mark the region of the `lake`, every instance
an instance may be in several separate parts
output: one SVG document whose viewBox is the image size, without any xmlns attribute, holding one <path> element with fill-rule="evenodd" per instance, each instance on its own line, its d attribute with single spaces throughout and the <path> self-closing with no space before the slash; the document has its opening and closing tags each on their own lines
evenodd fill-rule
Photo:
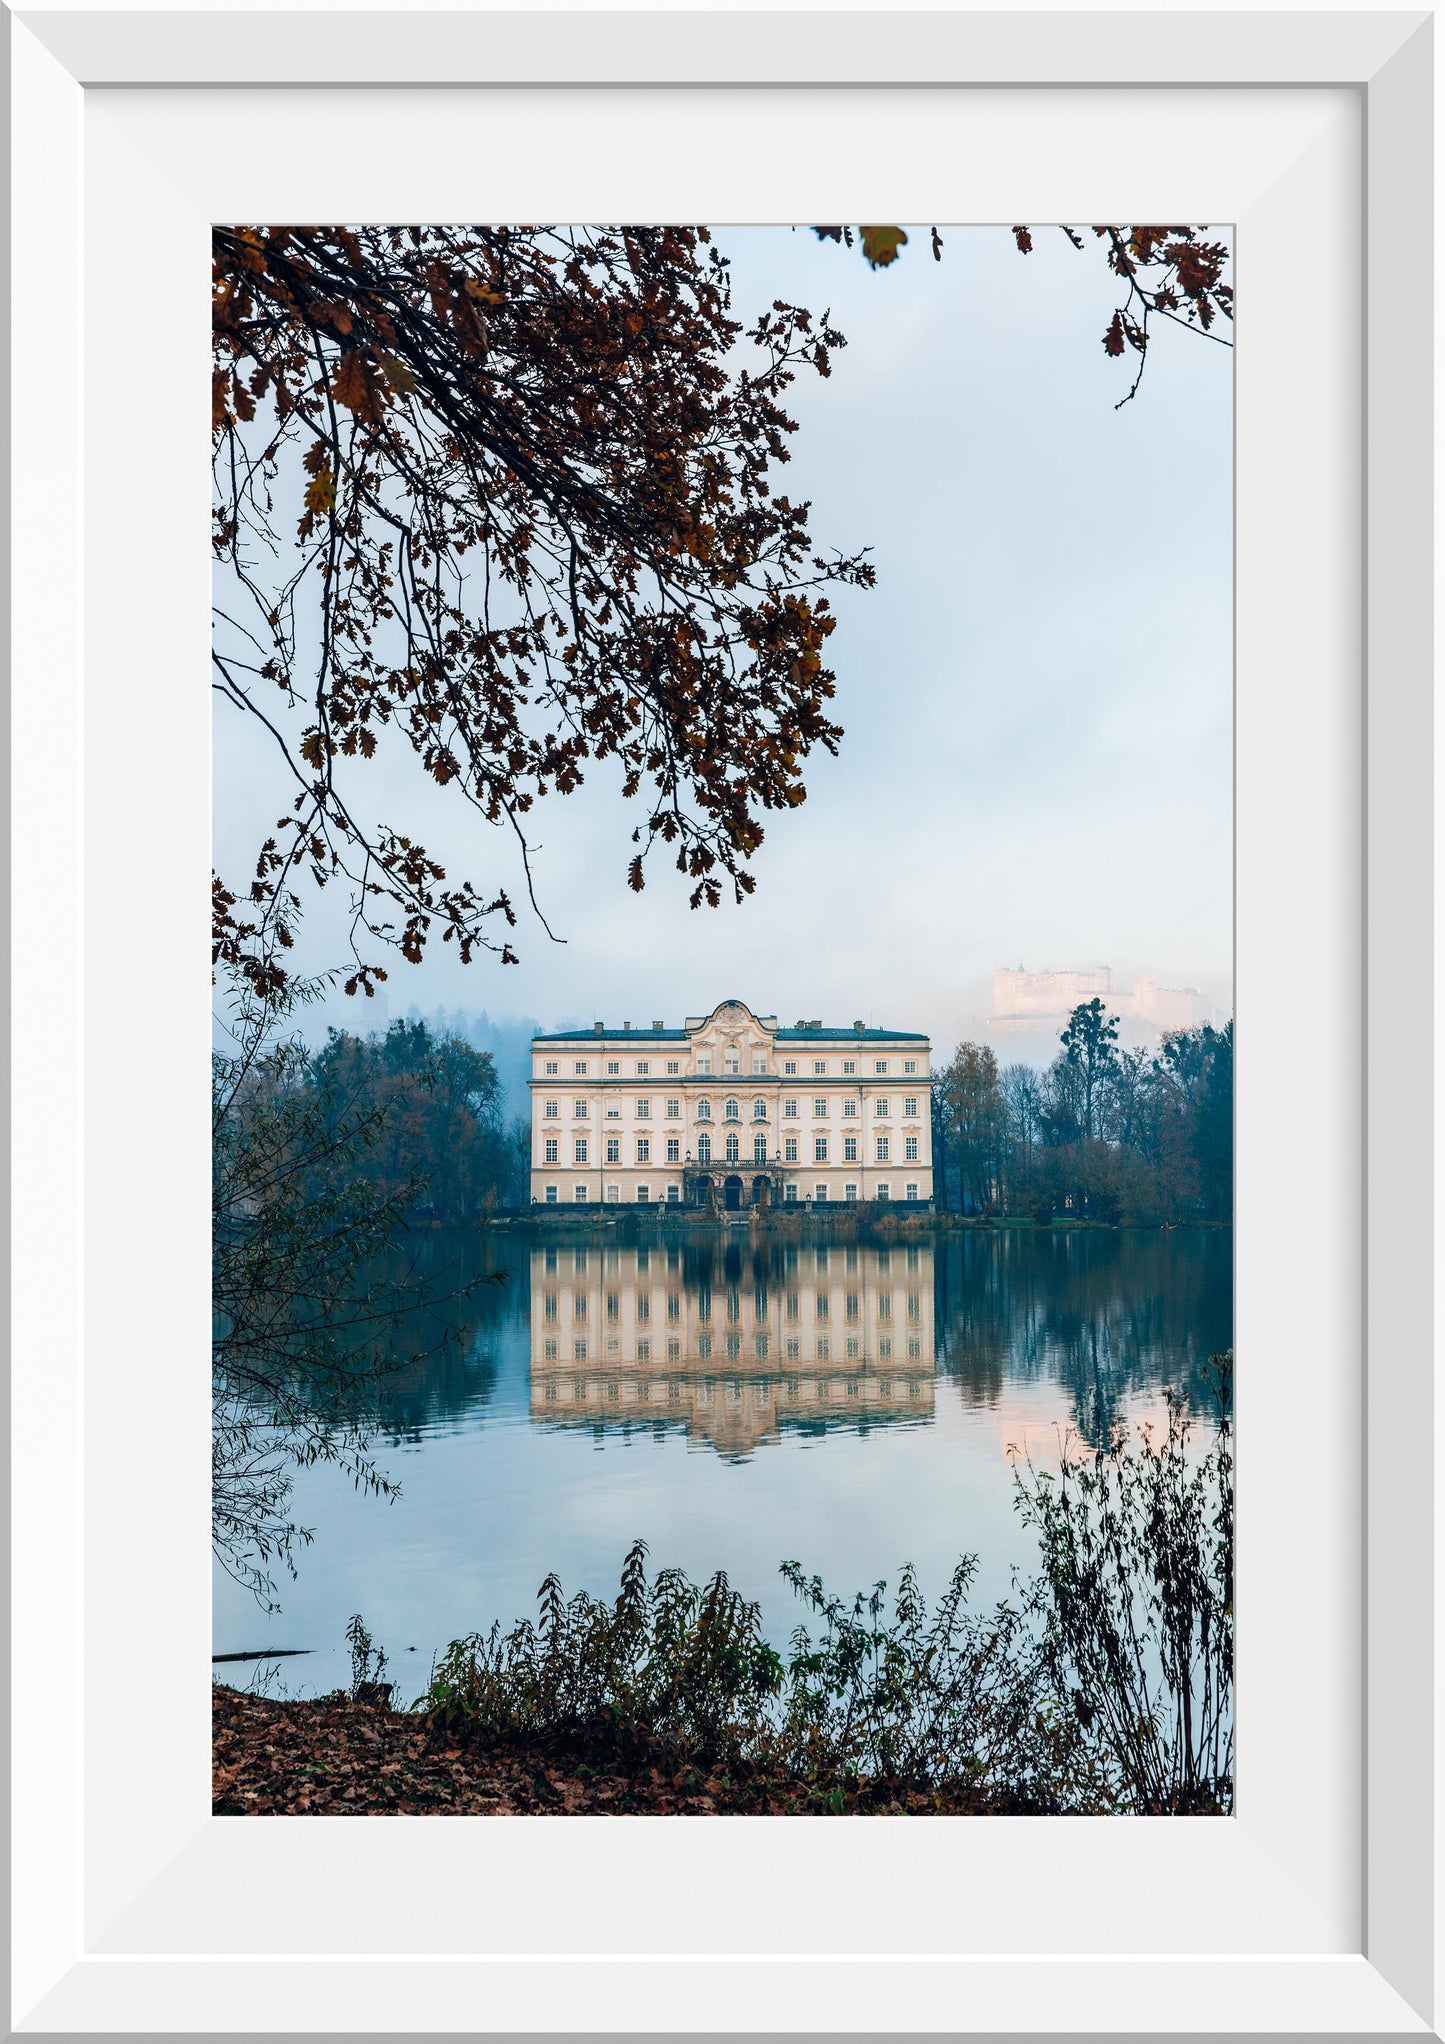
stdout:
<svg viewBox="0 0 1445 2044">
<path fill-rule="evenodd" d="M 595 1236 L 520 1229 L 428 1239 L 424 1253 L 435 1265 L 493 1277 L 453 1311 L 457 1342 L 391 1384 L 376 1458 L 402 1491 L 387 1505 L 323 1468 L 299 1473 L 292 1515 L 316 1535 L 271 1615 L 216 1570 L 213 1650 L 314 1648 L 307 1658 L 275 1662 L 284 1694 L 315 1694 L 347 1680 L 346 1620 L 358 1611 L 387 1655 L 401 1702 L 425 1689 L 433 1655 L 459 1634 L 533 1613 L 541 1578 L 555 1568 L 567 1589 L 614 1595 L 625 1548 L 641 1534 L 656 1566 L 678 1563 L 697 1579 L 719 1570 L 762 1607 L 766 1629 L 781 1645 L 802 1613 L 777 1568 L 787 1558 L 847 1596 L 914 1562 L 926 1595 L 940 1591 L 960 1553 L 978 1554 L 977 1602 L 993 1603 L 1032 1562 L 1032 1542 L 1015 1509 L 1014 1456 L 1056 1463 L 1063 1441 L 1163 1420 L 1166 1387 L 1185 1397 L 1206 1443 L 1213 1410 L 1208 1357 L 1232 1345 L 1232 1236 L 1228 1230 L 939 1229 L 889 1237 L 815 1223 L 800 1237 L 734 1230 L 629 1232 L 628 1222 Z M 241 1684 L 253 1671 L 238 1663 L 217 1671 Z"/>
</svg>

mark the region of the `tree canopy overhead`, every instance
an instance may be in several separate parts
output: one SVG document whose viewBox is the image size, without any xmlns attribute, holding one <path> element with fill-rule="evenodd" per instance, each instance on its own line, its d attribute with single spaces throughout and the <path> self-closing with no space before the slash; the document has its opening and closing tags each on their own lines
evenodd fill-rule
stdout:
<svg viewBox="0 0 1445 2044">
<path fill-rule="evenodd" d="M 795 424 L 783 401 L 800 371 L 826 376 L 843 339 L 827 317 L 778 299 L 748 324 L 733 314 L 729 268 L 706 227 L 240 226 L 214 231 L 213 334 L 214 540 L 218 593 L 213 659 L 217 691 L 263 724 L 283 754 L 293 794 L 246 876 L 213 877 L 213 960 L 264 990 L 282 985 L 306 882 L 341 885 L 351 904 L 351 991 L 372 992 L 392 951 L 415 963 L 438 933 L 467 961 L 485 949 L 512 963 L 515 908 L 505 889 L 452 874 L 399 821 L 374 822 L 360 771 L 388 741 L 487 822 L 515 832 L 530 891 L 527 821 L 540 798 L 576 789 L 592 761 L 616 761 L 624 795 L 646 802 L 628 852 L 628 882 L 640 892 L 648 853 L 661 843 L 686 879 L 692 908 L 750 894 L 765 812 L 800 805 L 811 751 L 834 750 L 831 585 L 871 586 L 867 553 L 824 553 L 810 533 L 810 510 L 778 487 Z M 1153 316 L 1212 331 L 1232 315 L 1227 246 L 1196 227 L 1102 226 L 1091 229 L 1121 290 L 1102 344 L 1141 375 Z M 902 227 L 815 228 L 886 269 L 909 241 Z M 1033 250 L 1031 229 L 1012 229 L 1020 253 Z"/>
<path fill-rule="evenodd" d="M 803 308 L 776 301 L 747 330 L 732 316 L 728 268 L 704 228 L 238 227 L 214 233 L 214 543 L 219 565 L 215 681 L 223 696 L 265 721 L 285 754 L 296 791 L 245 886 L 214 881 L 214 956 L 262 984 L 277 982 L 300 907 L 299 880 L 350 885 L 355 988 L 370 991 L 388 947 L 415 962 L 438 931 L 468 960 L 482 946 L 511 959 L 509 897 L 456 878 L 400 829 L 368 824 L 352 769 L 395 729 L 437 784 L 454 784 L 487 822 L 517 830 L 539 797 L 576 788 L 590 759 L 619 761 L 625 795 L 647 794 L 627 877 L 640 890 L 648 851 L 670 846 L 694 907 L 749 893 L 764 811 L 800 804 L 806 755 L 841 736 L 826 712 L 835 678 L 825 663 L 830 584 L 870 585 L 874 572 L 862 554 L 823 556 L 809 532 L 809 509 L 776 488 L 793 425 L 782 400 L 800 369 L 826 376 L 842 335 Z"/>
</svg>

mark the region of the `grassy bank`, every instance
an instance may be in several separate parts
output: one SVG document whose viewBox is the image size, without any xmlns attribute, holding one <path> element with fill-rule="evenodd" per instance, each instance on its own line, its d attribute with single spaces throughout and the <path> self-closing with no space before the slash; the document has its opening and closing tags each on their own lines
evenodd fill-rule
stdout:
<svg viewBox="0 0 1445 2044">
<path fill-rule="evenodd" d="M 483 1230 L 581 1240 L 605 1236 L 631 1240 L 681 1239 L 695 1235 L 766 1236 L 782 1240 L 913 1239 L 939 1232 L 1016 1231 L 1037 1234 L 1091 1232 L 1178 1232 L 1231 1229 L 1233 1222 L 1200 1220 L 1173 1222 L 1123 1220 L 1103 1221 L 1062 1215 L 1041 1221 L 1027 1214 L 977 1215 L 919 1205 L 838 1202 L 818 1208 L 780 1208 L 732 1217 L 658 1203 L 647 1206 L 560 1206 L 498 1212 L 477 1222 Z"/>
</svg>

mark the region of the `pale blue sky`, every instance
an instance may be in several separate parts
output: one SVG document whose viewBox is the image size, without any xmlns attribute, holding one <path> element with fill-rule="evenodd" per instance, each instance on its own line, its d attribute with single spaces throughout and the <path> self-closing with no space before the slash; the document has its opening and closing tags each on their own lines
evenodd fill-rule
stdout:
<svg viewBox="0 0 1445 2044">
<path fill-rule="evenodd" d="M 562 946 L 522 911 L 515 968 L 486 957 L 463 969 L 440 944 L 422 967 L 393 966 L 387 1009 L 459 1007 L 542 1019 L 679 1020 L 736 994 L 764 1012 L 926 1029 L 944 1049 L 983 1028 L 994 965 L 1095 966 L 1201 987 L 1223 1008 L 1231 1003 L 1232 355 L 1177 328 L 1159 331 L 1139 397 L 1116 413 L 1129 376 L 1100 346 L 1115 295 L 1096 246 L 1077 254 L 1055 230 L 1036 230 L 1034 254 L 1020 257 L 1006 228 L 946 228 L 943 262 L 931 260 L 925 228 L 886 272 L 804 230 L 717 228 L 743 318 L 778 296 L 830 311 L 848 339 L 829 381 L 802 379 L 789 397 L 800 426 L 783 487 L 814 502 L 813 535 L 822 546 L 873 548 L 878 588 L 837 598 L 835 715 L 846 731 L 839 758 L 810 765 L 806 805 L 770 822 L 750 902 L 689 914 L 683 881 L 656 858 L 641 898 L 624 885 L 631 826 L 612 768 L 594 766 L 583 791 L 541 803 L 529 821 L 539 899 Z M 523 901 L 514 846 L 402 761 L 380 760 L 358 774 L 357 794 L 485 889 L 502 883 Z M 286 797 L 268 753 L 227 706 L 216 708 L 216 840 L 222 871 L 242 872 Z M 309 903 L 304 962 L 318 967 L 341 959 L 339 908 Z M 377 1003 L 339 1003 L 352 1027 L 383 1019 Z"/>
</svg>

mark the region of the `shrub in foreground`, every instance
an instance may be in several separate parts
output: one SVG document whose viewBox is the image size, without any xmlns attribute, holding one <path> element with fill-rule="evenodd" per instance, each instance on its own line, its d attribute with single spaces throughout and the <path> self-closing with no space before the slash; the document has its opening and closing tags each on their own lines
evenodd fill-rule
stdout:
<svg viewBox="0 0 1445 2044">
<path fill-rule="evenodd" d="M 1040 1538 L 1041 1570 L 1016 1599 L 979 1612 L 968 1605 L 977 1559 L 961 1559 L 936 1607 L 925 1603 L 912 1568 L 905 1567 L 890 1605 L 883 1581 L 845 1603 L 790 1561 L 781 1570 L 808 1611 L 782 1655 L 763 1634 L 759 1609 L 719 1574 L 700 1586 L 675 1567 L 647 1576 L 645 1542 L 633 1542 L 615 1600 L 565 1595 L 555 1573 L 541 1586 L 539 1618 L 452 1642 L 419 1705 L 437 1728 L 497 1746 L 522 1745 L 837 1793 L 865 1782 L 938 1790 L 956 1808 L 1057 1813 L 1226 1814 L 1233 1803 L 1233 1494 L 1227 1357 L 1220 1357 L 1221 1427 L 1207 1453 L 1193 1453 L 1185 1411 L 1172 1399 L 1165 1434 L 1143 1429 L 1136 1445 L 1120 1430 L 1089 1456 L 1062 1455 L 1058 1473 L 1018 1470 L 1018 1507 Z"/>
</svg>

